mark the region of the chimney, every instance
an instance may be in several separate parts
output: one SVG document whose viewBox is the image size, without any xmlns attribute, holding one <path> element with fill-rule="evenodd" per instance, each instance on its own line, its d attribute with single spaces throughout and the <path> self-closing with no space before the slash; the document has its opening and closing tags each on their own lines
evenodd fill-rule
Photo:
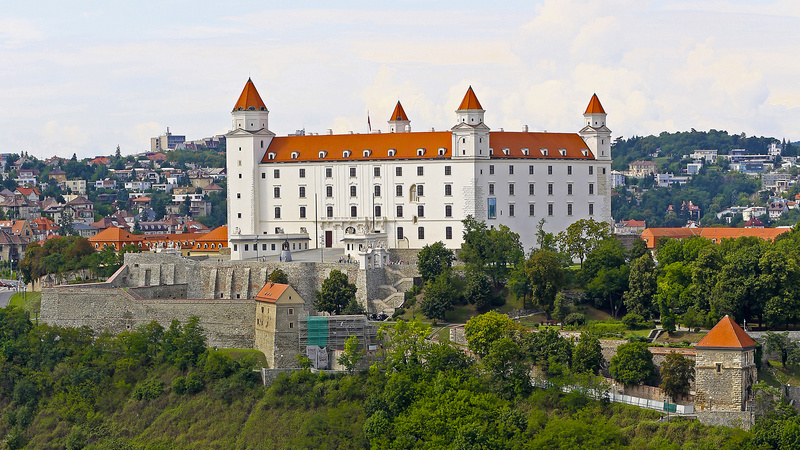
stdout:
<svg viewBox="0 0 800 450">
<path fill-rule="evenodd" d="M 333 130 L 331 129 L 327 129 L 327 134 L 329 135 L 333 135 Z"/>
<path fill-rule="evenodd" d="M 523 125 L 522 130 L 522 131 L 527 133 L 529 131 L 528 126 L 529 125 Z"/>
</svg>

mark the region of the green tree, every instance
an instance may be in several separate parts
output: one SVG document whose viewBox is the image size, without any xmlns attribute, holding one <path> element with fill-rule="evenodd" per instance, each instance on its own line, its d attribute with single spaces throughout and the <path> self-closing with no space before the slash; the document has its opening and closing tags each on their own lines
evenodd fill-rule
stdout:
<svg viewBox="0 0 800 450">
<path fill-rule="evenodd" d="M 572 258 L 579 258 L 582 268 L 584 260 L 589 253 L 603 240 L 610 237 L 609 225 L 604 222 L 599 222 L 592 219 L 581 219 L 566 227 L 568 228 L 558 234 L 557 239 L 562 252 L 568 254 Z"/>
<path fill-rule="evenodd" d="M 340 271 L 336 270 L 332 270 L 329 275 L 323 282 L 320 290 L 315 292 L 315 300 L 314 305 L 315 309 L 337 315 L 340 314 L 350 301 L 355 298 L 357 288 L 354 284 L 349 282 L 347 275 Z"/>
<path fill-rule="evenodd" d="M 566 297 L 563 293 L 559 292 L 555 297 L 553 311 L 553 315 L 558 322 L 563 324 L 566 317 L 569 313 L 569 308 Z"/>
<path fill-rule="evenodd" d="M 518 329 L 514 321 L 504 314 L 493 311 L 483 314 L 473 317 L 465 324 L 465 336 L 467 340 L 469 349 L 477 355 L 482 356 L 487 355 L 492 343 L 504 336 L 508 336 Z"/>
<path fill-rule="evenodd" d="M 532 287 L 534 301 L 547 313 L 548 317 L 552 311 L 553 304 L 556 295 L 564 285 L 565 280 L 564 273 L 556 253 L 548 251 L 539 251 L 531 256 L 525 263 L 525 272 Z"/>
<path fill-rule="evenodd" d="M 771 331 L 767 331 L 765 335 L 765 341 L 766 349 L 769 353 L 776 354 L 780 357 L 781 363 L 784 367 L 789 362 L 795 362 L 798 358 L 798 346 L 796 342 L 790 339 L 787 332 L 779 333 L 775 333 Z"/>
<path fill-rule="evenodd" d="M 624 295 L 624 302 L 628 312 L 638 314 L 646 318 L 652 317 L 654 313 L 654 307 L 653 298 L 657 290 L 657 279 L 655 265 L 649 253 L 632 262 L 629 277 L 628 290 Z"/>
<path fill-rule="evenodd" d="M 660 387 L 666 394 L 674 399 L 680 396 L 688 395 L 691 385 L 691 381 L 695 379 L 694 370 L 694 362 L 685 357 L 681 354 L 676 352 L 670 352 L 666 357 L 664 363 L 662 364 L 660 373 L 662 381 Z"/>
<path fill-rule="evenodd" d="M 628 266 L 624 265 L 619 267 L 609 269 L 605 268 L 601 269 L 591 282 L 587 286 L 587 293 L 591 298 L 600 299 L 607 299 L 609 306 L 609 311 L 615 319 L 622 303 L 621 298 L 628 287 L 629 272 L 630 270 Z"/>
<path fill-rule="evenodd" d="M 423 314 L 432 319 L 445 320 L 446 311 L 453 309 L 453 305 L 457 294 L 453 285 L 451 276 L 449 270 L 442 273 L 434 279 L 426 283 L 423 298 L 420 303 L 420 308 Z"/>
<path fill-rule="evenodd" d="M 345 367 L 348 372 L 352 374 L 353 371 L 363 357 L 364 355 L 364 350 L 359 350 L 359 340 L 355 335 L 351 335 L 345 342 L 343 351 L 337 360 L 341 365 Z"/>
<path fill-rule="evenodd" d="M 589 373 L 597 375 L 606 363 L 602 353 L 602 349 L 598 338 L 587 333 L 582 332 L 573 352 L 572 363 L 573 371 L 577 373 Z"/>
<path fill-rule="evenodd" d="M 652 354 L 648 349 L 646 343 L 640 342 L 621 344 L 617 349 L 617 354 L 611 358 L 609 371 L 615 380 L 622 383 L 626 386 L 635 386 L 650 380 L 655 376 L 655 367 Z"/>
<path fill-rule="evenodd" d="M 420 251 L 418 255 L 418 260 L 417 267 L 424 283 L 435 278 L 443 272 L 450 270 L 454 259 L 454 255 L 452 251 L 446 248 L 442 240 L 438 242 L 424 246 Z"/>
<path fill-rule="evenodd" d="M 289 284 L 288 276 L 285 272 L 278 268 L 277 268 L 271 272 L 268 277 L 268 280 L 273 283 L 284 284 Z"/>
<path fill-rule="evenodd" d="M 464 225 L 464 238 L 459 257 L 465 264 L 468 271 L 480 271 L 486 273 L 495 285 L 499 286 L 501 282 L 507 279 L 509 272 L 521 262 L 524 255 L 518 234 L 511 231 L 507 226 L 503 225 L 493 229 L 487 228 L 485 223 L 477 221 L 471 215 L 462 221 Z"/>
<path fill-rule="evenodd" d="M 468 272 L 466 279 L 466 285 L 464 295 L 466 301 L 470 304 L 475 304 L 478 311 L 486 311 L 492 306 L 494 294 L 492 288 L 489 278 L 483 272 Z"/>
<path fill-rule="evenodd" d="M 528 333 L 525 337 L 525 349 L 530 358 L 533 363 L 549 376 L 558 376 L 563 375 L 572 364 L 573 350 L 574 348 L 570 341 L 560 336 L 558 332 L 553 328 L 549 328 L 536 333 Z"/>
<path fill-rule="evenodd" d="M 61 220 L 60 229 L 59 231 L 62 236 L 74 235 L 75 233 L 73 225 L 74 221 L 73 220 L 73 215 L 71 210 L 66 210 L 62 213 Z"/>
<path fill-rule="evenodd" d="M 527 395 L 531 388 L 529 368 L 525 363 L 523 353 L 518 344 L 508 337 L 503 337 L 491 343 L 488 354 L 482 361 L 482 365 L 491 376 L 493 381 L 492 385 L 496 392 L 502 397 L 510 399 L 520 395 Z"/>
</svg>

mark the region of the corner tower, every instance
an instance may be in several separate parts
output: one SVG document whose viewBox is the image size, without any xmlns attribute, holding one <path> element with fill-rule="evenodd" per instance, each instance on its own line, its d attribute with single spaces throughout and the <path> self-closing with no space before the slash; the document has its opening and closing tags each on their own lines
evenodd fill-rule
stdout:
<svg viewBox="0 0 800 450">
<path fill-rule="evenodd" d="M 411 131 L 410 126 L 410 121 L 407 116 L 399 100 L 388 122 L 389 128 L 389 133 L 402 133 Z"/>
<path fill-rule="evenodd" d="M 269 112 L 250 78 L 248 80 L 232 111 L 232 131 L 226 134 L 226 161 L 228 184 L 228 223 L 229 245 L 232 259 L 243 259 L 247 258 L 245 246 L 250 247 L 249 242 L 255 239 L 259 232 L 258 228 L 259 218 L 256 213 L 260 210 L 256 177 L 259 165 L 274 136 L 268 129 L 268 118 Z"/>
<path fill-rule="evenodd" d="M 695 375 L 696 379 L 696 406 L 698 410 L 725 411 L 744 411 L 752 393 L 752 386 L 756 383 L 757 375 L 755 361 L 755 350 L 757 343 L 727 315 L 696 345 Z"/>
<path fill-rule="evenodd" d="M 611 161 L 611 130 L 606 127 L 606 114 L 596 94 L 593 94 L 584 114 L 584 127 L 578 132 L 594 154 L 596 159 L 600 161 Z"/>
<path fill-rule="evenodd" d="M 466 158 L 489 159 L 489 127 L 485 125 L 484 120 L 485 111 L 478 100 L 471 86 L 470 85 L 459 107 L 456 111 L 458 123 L 451 129 L 453 133 L 452 141 L 453 159 Z"/>
</svg>

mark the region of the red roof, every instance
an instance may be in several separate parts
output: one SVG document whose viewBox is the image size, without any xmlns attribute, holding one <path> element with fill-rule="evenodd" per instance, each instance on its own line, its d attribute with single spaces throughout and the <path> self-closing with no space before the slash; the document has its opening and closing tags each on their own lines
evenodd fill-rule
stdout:
<svg viewBox="0 0 800 450">
<path fill-rule="evenodd" d="M 141 203 L 150 202 L 152 198 L 145 196 L 141 197 L 139 197 L 132 200 L 133 202 L 137 203 Z"/>
<path fill-rule="evenodd" d="M 409 120 L 399 100 L 389 120 L 390 121 L 407 121 Z"/>
<path fill-rule="evenodd" d="M 695 348 L 718 348 L 741 349 L 751 348 L 756 346 L 756 342 L 737 324 L 727 315 L 723 319 L 722 318 L 702 340 L 696 344 Z"/>
<path fill-rule="evenodd" d="M 646 228 L 642 234 L 642 238 L 646 241 L 648 249 L 656 247 L 658 240 L 663 237 L 678 239 L 700 236 L 709 239 L 716 243 L 720 243 L 722 239 L 733 239 L 741 237 L 757 237 L 764 240 L 773 241 L 778 235 L 792 230 L 789 228 L 734 228 L 712 227 L 699 227 L 697 228 Z"/>
<path fill-rule="evenodd" d="M 622 226 L 635 227 L 645 227 L 646 223 L 644 220 L 638 221 L 640 220 L 623 220 L 619 222 L 624 225 Z"/>
<path fill-rule="evenodd" d="M 248 80 L 242 92 L 233 109 L 234 111 L 239 110 L 259 110 L 266 111 L 267 109 L 263 101 L 257 91 L 251 79 Z"/>
<path fill-rule="evenodd" d="M 596 94 L 593 95 L 586 109 L 585 114 L 606 114 Z"/>
<path fill-rule="evenodd" d="M 121 228 L 115 227 L 110 227 L 87 239 L 92 243 L 110 243 L 112 242 L 120 245 L 124 245 L 130 243 L 135 243 L 139 244 L 144 240 L 144 236 L 138 235 L 134 235 Z"/>
<path fill-rule="evenodd" d="M 254 298 L 255 300 L 264 301 L 271 303 L 275 303 L 290 285 L 269 282 L 265 284 Z"/>
<path fill-rule="evenodd" d="M 222 242 L 226 248 L 227 246 L 228 237 L 227 230 L 227 226 L 220 226 L 209 232 L 204 234 L 196 239 L 196 242 Z"/>
<path fill-rule="evenodd" d="M 17 191 L 21 194 L 25 196 L 30 196 L 31 192 L 35 192 L 37 196 L 41 194 L 40 193 L 37 188 L 33 187 L 19 187 L 15 190 Z"/>
<path fill-rule="evenodd" d="M 458 110 L 481 110 L 483 109 L 474 92 L 471 86 L 469 87 L 460 105 L 459 104 Z"/>
<path fill-rule="evenodd" d="M 436 132 L 363 134 L 317 135 L 274 137 L 261 163 L 277 162 L 382 160 L 401 159 L 431 159 L 451 156 L 452 133 L 448 131 Z M 493 158 L 537 158 L 560 159 L 595 159 L 582 137 L 575 133 L 505 132 L 490 132 L 490 145 L 494 149 Z M 425 149 L 423 156 L 418 155 L 418 149 Z M 444 149 L 444 154 L 439 156 L 439 149 Z M 394 156 L 389 156 L 389 150 L 394 150 Z M 524 156 L 523 149 L 528 149 L 528 155 Z M 326 152 L 324 158 L 319 157 L 322 151 Z M 369 150 L 368 156 L 364 156 L 364 150 Z M 275 154 L 273 159 L 269 158 L 271 152 Z M 292 158 L 293 152 L 297 152 L 296 157 Z M 345 157 L 345 150 L 350 153 Z M 506 155 L 504 149 L 510 150 Z M 541 151 L 546 149 L 546 155 Z M 559 150 L 564 150 L 563 156 Z"/>
</svg>

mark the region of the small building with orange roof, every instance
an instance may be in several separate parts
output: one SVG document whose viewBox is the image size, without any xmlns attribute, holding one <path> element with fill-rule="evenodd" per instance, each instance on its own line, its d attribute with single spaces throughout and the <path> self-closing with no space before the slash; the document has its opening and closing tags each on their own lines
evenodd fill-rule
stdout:
<svg viewBox="0 0 800 450">
<path fill-rule="evenodd" d="M 256 311 L 255 333 L 254 348 L 261 351 L 265 354 L 269 368 L 296 367 L 295 358 L 298 352 L 299 332 L 299 320 L 307 315 L 304 309 L 304 301 L 291 285 L 268 282 L 259 291 L 254 298 Z"/>
<path fill-rule="evenodd" d="M 682 239 L 692 237 L 702 237 L 710 240 L 714 243 L 719 243 L 724 239 L 735 239 L 741 237 L 756 237 L 771 242 L 778 236 L 784 233 L 791 231 L 791 228 L 735 228 L 713 227 L 700 227 L 696 228 L 646 228 L 640 237 L 646 242 L 648 248 L 653 249 L 657 248 L 659 239 L 663 238 Z"/>
<path fill-rule="evenodd" d="M 696 389 L 695 406 L 698 411 L 745 411 L 748 403 L 752 398 L 752 388 L 757 380 L 755 356 L 756 342 L 730 317 L 726 315 L 695 346 L 696 353 L 695 366 Z"/>
<path fill-rule="evenodd" d="M 121 228 L 115 227 L 110 227 L 89 238 L 88 239 L 92 246 L 96 251 L 100 251 L 104 249 L 106 245 L 110 245 L 117 251 L 121 250 L 123 246 L 130 244 L 143 248 L 144 236 L 140 235 L 135 235 Z"/>
</svg>

